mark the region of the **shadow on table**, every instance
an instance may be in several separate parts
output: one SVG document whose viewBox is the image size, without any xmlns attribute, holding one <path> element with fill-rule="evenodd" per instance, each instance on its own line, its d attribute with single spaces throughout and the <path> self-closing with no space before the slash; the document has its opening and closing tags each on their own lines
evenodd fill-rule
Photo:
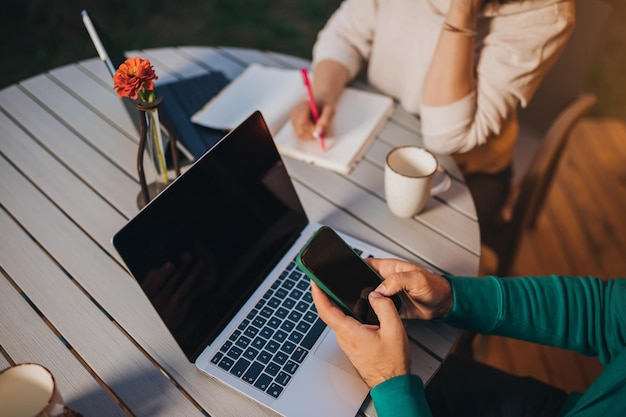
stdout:
<svg viewBox="0 0 626 417">
<path fill-rule="evenodd" d="M 175 386 L 163 377 L 155 378 L 156 369 L 144 370 L 116 380 L 107 387 L 119 400 L 123 406 L 132 410 L 132 414 L 138 416 L 148 416 L 168 414 L 167 409 L 175 406 L 171 398 L 172 390 L 177 390 Z M 85 394 L 72 397 L 64 398 L 68 407 L 79 412 L 86 417 L 104 417 L 127 416 L 119 405 L 104 389 L 87 391 Z"/>
</svg>

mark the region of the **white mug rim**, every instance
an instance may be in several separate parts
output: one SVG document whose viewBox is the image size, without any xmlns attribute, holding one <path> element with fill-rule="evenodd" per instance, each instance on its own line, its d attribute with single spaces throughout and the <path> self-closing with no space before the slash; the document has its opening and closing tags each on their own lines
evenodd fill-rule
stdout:
<svg viewBox="0 0 626 417">
<path fill-rule="evenodd" d="M 52 382 L 52 391 L 49 397 L 46 402 L 43 406 L 41 410 L 40 410 L 34 415 L 39 415 L 45 411 L 47 407 L 51 405 L 54 398 L 56 383 L 56 381 L 52 372 L 46 367 L 38 363 L 30 362 L 24 362 L 22 363 L 17 363 L 6 368 L 0 371 L 0 376 L 13 369 L 24 366 L 35 366 L 39 368 L 44 370 L 50 377 Z"/>
<path fill-rule="evenodd" d="M 403 177 L 410 178 L 425 178 L 429 177 L 433 175 L 437 172 L 439 166 L 439 162 L 435 155 L 431 152 L 423 147 L 415 145 L 403 145 L 394 148 L 388 152 L 385 162 L 386 162 L 386 166 L 396 174 Z M 397 170 L 390 164 L 389 159 L 393 153 L 407 148 L 416 149 L 422 151 L 431 156 L 435 163 L 434 169 L 430 172 L 426 174 L 418 175 L 409 175 L 402 173 Z"/>
</svg>

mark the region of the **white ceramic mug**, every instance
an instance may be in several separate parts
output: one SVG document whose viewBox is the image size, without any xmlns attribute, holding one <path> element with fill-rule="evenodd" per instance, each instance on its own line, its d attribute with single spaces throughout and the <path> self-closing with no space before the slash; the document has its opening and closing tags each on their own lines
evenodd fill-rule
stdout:
<svg viewBox="0 0 626 417">
<path fill-rule="evenodd" d="M 41 365 L 33 363 L 20 363 L 0 371 L 0 417 L 33 417 L 79 416 L 81 415 L 65 407 L 56 383 L 52 374 L 49 370 Z"/>
<path fill-rule="evenodd" d="M 447 190 L 451 183 L 451 179 L 444 169 L 439 166 L 437 158 L 430 152 L 423 148 L 416 146 L 402 146 L 393 149 L 387 154 L 384 178 L 386 202 L 391 212 L 396 216 L 406 218 L 414 216 L 423 209 L 429 197 Z M 444 174 L 444 179 L 433 187 L 433 180 L 437 172 Z"/>
</svg>

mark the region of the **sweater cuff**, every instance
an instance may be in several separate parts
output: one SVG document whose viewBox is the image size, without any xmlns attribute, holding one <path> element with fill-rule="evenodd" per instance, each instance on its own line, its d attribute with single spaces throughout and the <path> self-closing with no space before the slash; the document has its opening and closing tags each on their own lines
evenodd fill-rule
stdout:
<svg viewBox="0 0 626 417">
<path fill-rule="evenodd" d="M 387 380 L 377 385 L 371 390 L 370 394 L 379 417 L 431 417 L 432 415 L 429 407 L 426 401 L 423 383 L 417 375 L 408 374 L 395 377 Z"/>
<path fill-rule="evenodd" d="M 438 154 L 450 154 L 458 152 L 466 152 L 479 144 L 473 143 L 467 143 L 467 133 L 475 118 L 476 106 L 476 92 L 472 91 L 471 93 L 460 99 L 452 103 L 442 106 L 432 106 L 422 105 L 420 111 L 420 117 L 422 125 L 422 134 L 425 147 Z"/>
<path fill-rule="evenodd" d="M 444 320 L 448 324 L 455 327 L 473 330 L 483 333 L 491 333 L 502 317 L 502 289 L 498 280 L 494 277 L 486 277 L 482 278 L 470 277 L 462 277 L 445 275 L 451 284 L 454 300 L 454 304 L 452 310 Z"/>
</svg>

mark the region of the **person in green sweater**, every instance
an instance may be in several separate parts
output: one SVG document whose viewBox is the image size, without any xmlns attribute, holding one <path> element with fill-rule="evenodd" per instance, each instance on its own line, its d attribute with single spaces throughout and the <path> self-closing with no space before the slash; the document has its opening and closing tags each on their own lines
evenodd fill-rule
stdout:
<svg viewBox="0 0 626 417">
<path fill-rule="evenodd" d="M 560 416 L 590 416 L 599 417 L 626 416 L 626 278 L 603 280 L 591 277 L 563 277 L 559 276 L 500 278 L 491 276 L 482 278 L 438 275 L 409 262 L 387 259 L 367 259 L 368 263 L 384 278 L 384 282 L 369 294 L 369 301 L 381 322 L 379 326 L 365 325 L 344 314 L 321 290 L 312 283 L 312 295 L 320 317 L 336 333 L 337 341 L 368 386 L 379 417 L 472 416 Z M 576 351 L 584 355 L 597 356 L 605 369 L 584 393 L 568 393 L 537 380 L 511 375 L 479 363 L 452 356 L 448 357 L 426 389 L 418 376 L 410 374 L 410 353 L 402 319 L 441 320 L 453 326 L 486 334 L 499 335 Z M 402 312 L 398 314 L 389 296 L 400 292 L 405 300 Z"/>
</svg>

